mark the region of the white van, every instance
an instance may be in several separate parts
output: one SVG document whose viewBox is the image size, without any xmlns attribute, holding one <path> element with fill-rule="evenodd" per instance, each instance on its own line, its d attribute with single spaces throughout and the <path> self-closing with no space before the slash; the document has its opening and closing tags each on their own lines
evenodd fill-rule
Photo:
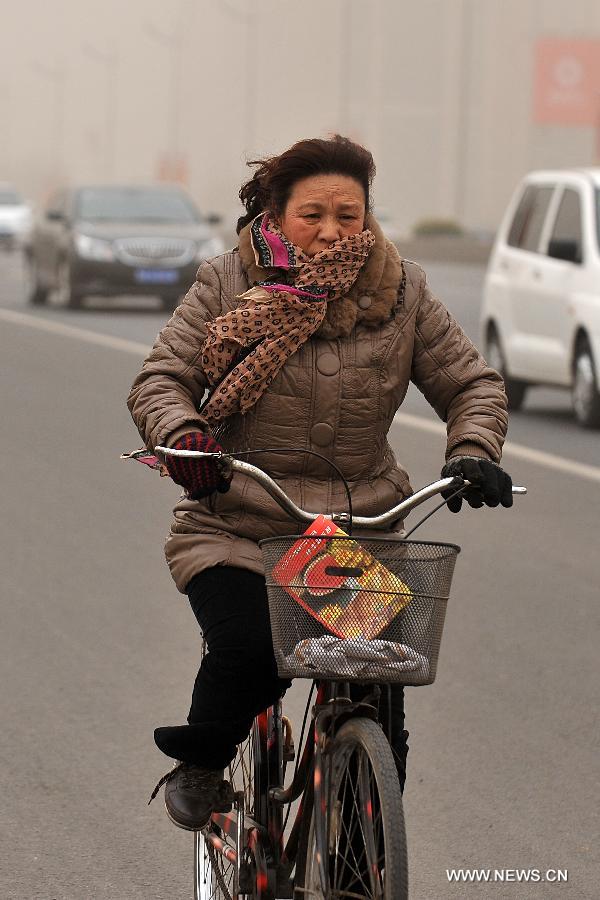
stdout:
<svg viewBox="0 0 600 900">
<path fill-rule="evenodd" d="M 483 342 L 489 363 L 503 374 L 510 408 L 517 409 L 522 405 L 528 387 L 532 385 L 560 386 L 571 389 L 575 416 L 582 426 L 590 428 L 600 427 L 600 169 L 581 169 L 532 172 L 522 181 L 511 200 L 497 235 L 486 274 L 481 322 Z"/>
</svg>

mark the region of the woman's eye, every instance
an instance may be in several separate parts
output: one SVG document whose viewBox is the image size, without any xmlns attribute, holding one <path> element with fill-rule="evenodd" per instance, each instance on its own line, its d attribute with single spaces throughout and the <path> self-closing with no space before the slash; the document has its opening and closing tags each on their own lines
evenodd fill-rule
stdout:
<svg viewBox="0 0 600 900">
<path fill-rule="evenodd" d="M 304 218 L 308 220 L 314 220 L 318 219 L 318 214 L 314 213 L 312 214 L 305 214 Z"/>
</svg>

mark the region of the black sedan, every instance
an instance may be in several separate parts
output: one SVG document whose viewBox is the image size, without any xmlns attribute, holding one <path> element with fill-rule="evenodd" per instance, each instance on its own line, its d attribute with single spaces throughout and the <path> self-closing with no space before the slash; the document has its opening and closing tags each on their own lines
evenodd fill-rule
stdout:
<svg viewBox="0 0 600 900">
<path fill-rule="evenodd" d="M 161 299 L 165 308 L 172 309 L 195 279 L 197 268 L 203 260 L 223 252 L 223 241 L 213 230 L 219 219 L 215 216 L 203 217 L 183 189 L 172 186 L 129 186 L 99 185 L 65 189 L 52 198 L 42 218 L 34 227 L 26 251 L 29 302 L 34 305 L 45 305 L 51 292 L 58 296 L 59 302 L 71 308 L 79 308 L 86 296 L 156 295 Z"/>
</svg>

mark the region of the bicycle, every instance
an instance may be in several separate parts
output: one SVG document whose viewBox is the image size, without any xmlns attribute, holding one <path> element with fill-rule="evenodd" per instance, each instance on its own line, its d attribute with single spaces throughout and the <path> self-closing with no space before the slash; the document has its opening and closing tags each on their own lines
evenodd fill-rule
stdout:
<svg viewBox="0 0 600 900">
<path fill-rule="evenodd" d="M 296 758 L 291 725 L 282 712 L 281 702 L 261 713 L 228 769 L 235 795 L 231 812 L 213 814 L 207 827 L 194 833 L 194 900 L 231 900 L 235 897 L 272 899 L 295 898 L 405 900 L 408 896 L 408 857 L 400 784 L 390 744 L 381 722 L 382 687 L 389 683 L 420 685 L 434 682 L 446 607 L 458 545 L 406 540 L 445 500 L 400 539 L 352 538 L 352 528 L 387 529 L 422 503 L 450 487 L 462 492 L 469 484 L 459 478 L 445 478 L 428 485 L 383 514 L 371 517 L 353 516 L 348 491 L 349 513 L 328 513 L 328 521 L 348 528 L 349 534 L 296 535 L 260 541 L 265 563 L 274 649 L 281 678 L 313 678 L 300 735 L 301 753 Z M 330 584 L 354 584 L 352 598 L 369 599 L 371 613 L 384 605 L 384 627 L 373 637 L 337 637 L 359 656 L 338 659 L 334 666 L 322 640 L 341 632 L 332 622 L 300 603 L 296 583 L 274 575 L 301 541 L 317 541 L 317 550 L 328 562 L 311 588 L 314 595 L 335 591 Z M 156 448 L 157 456 L 180 455 L 194 458 L 215 457 L 232 473 L 240 472 L 257 480 L 291 517 L 313 525 L 319 514 L 300 509 L 264 471 L 230 454 Z M 293 802 L 301 798 L 287 841 L 283 838 Z M 376 566 L 379 582 L 355 587 Z M 314 691 L 317 695 L 305 744 L 303 738 Z M 285 788 L 286 766 L 297 758 L 291 783 Z M 403 648 L 394 659 L 380 657 L 391 645 Z M 366 685 L 364 696 L 352 700 L 352 684 Z M 512 487 L 515 494 L 527 493 L 525 488 Z"/>
</svg>

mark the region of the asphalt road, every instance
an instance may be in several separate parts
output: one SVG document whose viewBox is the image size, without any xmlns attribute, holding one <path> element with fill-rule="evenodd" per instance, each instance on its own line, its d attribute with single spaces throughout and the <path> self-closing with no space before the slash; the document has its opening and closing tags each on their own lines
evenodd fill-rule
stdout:
<svg viewBox="0 0 600 900">
<path fill-rule="evenodd" d="M 0 660 L 2 723 L 0 738 L 2 805 L 0 896 L 3 900 L 170 900 L 191 897 L 192 839 L 169 824 L 159 803 L 146 807 L 149 790 L 167 767 L 150 739 L 153 725 L 184 720 L 200 642 L 185 598 L 176 593 L 162 559 L 162 544 L 178 489 L 142 467 L 118 461 L 119 452 L 140 444 L 123 402 L 128 388 L 165 315 L 154 308 L 134 312 L 131 305 L 74 313 L 52 308 L 36 312 L 26 308 L 17 259 L 0 257 L 0 344 L 2 380 L 2 542 Z M 598 695 L 599 561 L 596 553 L 600 495 L 599 434 L 582 432 L 569 418 L 568 396 L 542 390 L 533 393 L 524 412 L 513 418 L 504 464 L 530 492 L 510 510 L 468 510 L 456 517 L 443 510 L 420 535 L 462 544 L 435 686 L 406 692 L 411 746 L 406 800 L 413 900 L 472 897 L 517 900 L 558 896 L 588 900 L 598 897 L 599 769 Z M 418 485 L 437 477 L 443 455 L 443 435 L 424 424 L 435 420 L 416 391 L 403 407 L 419 421 L 402 419 L 392 427 L 392 443 Z M 429 267 L 431 283 L 471 334 L 475 336 L 482 270 L 463 266 Z M 449 884 L 446 869 L 568 869 L 567 884 Z M 300 712 L 301 684 L 286 705 L 296 718 Z M 121 337 L 121 342 L 99 344 L 94 335 Z"/>
</svg>

